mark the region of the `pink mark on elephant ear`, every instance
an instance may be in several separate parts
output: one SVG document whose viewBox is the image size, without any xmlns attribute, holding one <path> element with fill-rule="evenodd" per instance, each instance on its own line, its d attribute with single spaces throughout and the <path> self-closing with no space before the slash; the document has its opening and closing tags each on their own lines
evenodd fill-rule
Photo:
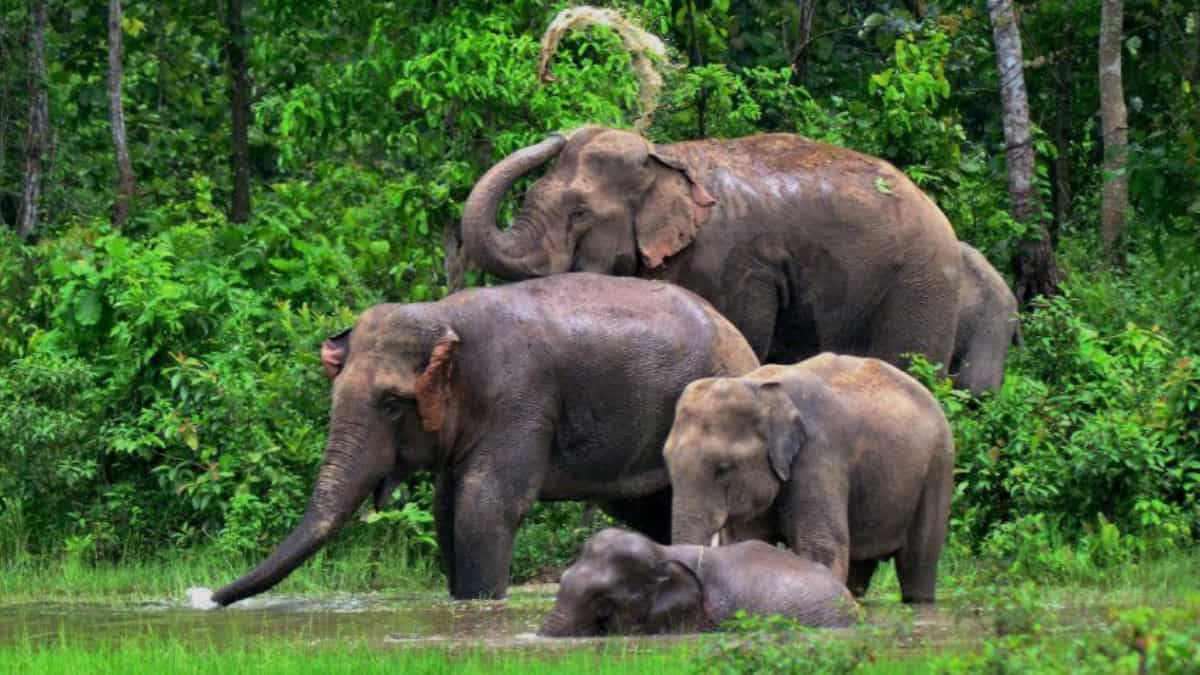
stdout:
<svg viewBox="0 0 1200 675">
<path fill-rule="evenodd" d="M 328 338 L 322 343 L 321 352 L 321 359 L 324 372 L 328 379 L 333 380 L 341 371 L 349 352 L 349 338 L 351 329 L 347 329 Z"/>
<path fill-rule="evenodd" d="M 444 425 L 448 407 L 451 403 L 453 371 L 454 366 L 453 357 L 459 338 L 453 331 L 448 330 L 433 347 L 428 365 L 416 383 L 415 392 L 418 408 L 424 430 L 430 432 L 440 431 Z"/>
<path fill-rule="evenodd" d="M 637 233 L 639 249 L 645 266 L 650 269 L 658 268 L 665 259 L 680 252 L 694 241 L 700 227 L 708 220 L 717 201 L 692 175 L 685 165 L 658 152 L 650 154 L 650 161 L 659 163 L 656 180 L 649 190 L 637 215 Z"/>
</svg>

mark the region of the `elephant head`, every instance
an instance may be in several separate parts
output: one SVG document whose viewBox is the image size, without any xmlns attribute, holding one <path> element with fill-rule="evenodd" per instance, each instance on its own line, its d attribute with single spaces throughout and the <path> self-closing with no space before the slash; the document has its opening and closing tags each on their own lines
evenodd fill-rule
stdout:
<svg viewBox="0 0 1200 675">
<path fill-rule="evenodd" d="M 465 250 L 485 271 L 508 280 L 577 271 L 633 276 L 641 269 L 652 269 L 690 244 L 707 218 L 716 200 L 695 180 L 683 163 L 666 156 L 666 150 L 631 132 L 589 127 L 573 132 L 569 138 L 557 135 L 516 152 L 495 165 L 476 183 L 464 206 L 462 229 Z M 506 231 L 497 230 L 496 217 L 503 196 L 519 178 L 557 156 L 554 166 L 531 186 L 517 215 Z"/>
<path fill-rule="evenodd" d="M 454 363 L 458 337 L 448 325 L 413 315 L 407 305 L 379 305 L 362 314 L 355 327 L 324 342 L 321 359 L 326 373 L 333 381 L 331 417 L 325 453 L 306 512 L 291 534 L 256 568 L 215 593 L 212 600 L 223 606 L 270 589 L 309 557 L 332 536 L 374 490 L 377 505 L 382 504 L 400 480 L 413 471 L 435 466 L 438 452 L 454 425 L 456 381 Z"/>
<path fill-rule="evenodd" d="M 704 378 L 689 384 L 679 400 L 674 424 L 664 447 L 664 457 L 668 466 L 674 493 L 672 509 L 672 543 L 677 544 L 708 544 L 724 527 L 747 523 L 767 512 L 790 475 L 792 463 L 808 439 L 799 412 L 782 385 L 777 382 L 740 378 Z"/>
<path fill-rule="evenodd" d="M 702 581 L 689 567 L 666 556 L 662 547 L 643 535 L 613 528 L 595 534 L 585 545 L 580 559 L 563 572 L 554 607 L 544 621 L 539 633 L 550 637 L 593 636 L 611 634 L 647 634 L 703 628 L 709 624 L 704 607 Z"/>
</svg>

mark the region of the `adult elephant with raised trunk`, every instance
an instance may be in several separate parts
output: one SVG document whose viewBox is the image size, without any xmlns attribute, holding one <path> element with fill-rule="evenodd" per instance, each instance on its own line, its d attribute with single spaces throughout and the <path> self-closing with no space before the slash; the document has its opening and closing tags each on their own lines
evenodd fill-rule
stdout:
<svg viewBox="0 0 1200 675">
<path fill-rule="evenodd" d="M 676 399 L 690 381 L 715 374 L 739 375 L 757 367 L 757 359 L 739 332 L 700 297 L 667 283 L 585 274 L 573 274 L 457 293 L 438 302 L 376 305 L 362 314 L 352 330 L 327 340 L 321 358 L 333 385 L 328 443 L 308 509 L 294 530 L 262 564 L 212 596 L 223 606 L 269 589 L 312 555 L 374 491 L 377 506 L 413 470 L 431 470 L 436 478 L 434 517 L 444 570 L 455 598 L 502 597 L 506 590 L 514 536 L 523 516 L 536 500 L 588 499 L 665 544 L 670 532 L 670 484 L 660 448 L 671 426 Z"/>
<path fill-rule="evenodd" d="M 658 278 L 676 283 L 705 297 L 743 332 L 761 360 L 790 363 L 823 351 L 873 356 L 896 364 L 909 351 L 948 365 L 954 343 L 961 258 L 954 232 L 939 208 L 896 168 L 880 159 L 790 134 L 768 134 L 730 140 L 705 140 L 657 146 L 632 132 L 588 126 L 515 152 L 490 169 L 474 187 L 464 207 L 462 228 L 466 253 L 487 272 L 509 280 L 579 271 Z M 532 185 L 516 218 L 506 230 L 497 229 L 498 206 L 516 180 L 552 160 L 554 165 Z"/>
</svg>

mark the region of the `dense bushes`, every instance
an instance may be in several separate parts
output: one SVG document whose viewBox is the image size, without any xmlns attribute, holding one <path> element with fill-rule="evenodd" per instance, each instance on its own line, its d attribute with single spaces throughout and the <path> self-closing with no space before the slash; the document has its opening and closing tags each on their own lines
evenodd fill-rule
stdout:
<svg viewBox="0 0 1200 675">
<path fill-rule="evenodd" d="M 919 368 L 938 394 L 950 416 L 958 448 L 957 491 L 952 514 L 955 539 L 1025 572 L 1063 574 L 1086 569 L 1090 563 L 1119 563 L 1136 554 L 1161 551 L 1190 542 L 1200 530 L 1200 365 L 1195 357 L 1197 342 L 1173 342 L 1158 325 L 1144 327 L 1130 320 L 1122 324 L 1119 305 L 1088 300 L 1113 282 L 1106 274 L 1089 280 L 1082 275 L 1067 285 L 1064 294 L 1022 317 L 1024 346 L 1011 352 L 1004 390 L 979 402 L 930 379 L 928 365 Z M 1131 314 L 1166 312 L 1174 299 L 1167 293 L 1153 305 L 1131 308 Z M 1137 269 L 1122 283 L 1150 286 L 1156 273 Z"/>
<path fill-rule="evenodd" d="M 557 83 L 537 83 L 537 35 L 560 4 L 524 0 L 510 3 L 337 3 L 336 11 L 268 1 L 259 7 L 253 53 L 255 197 L 251 222 L 232 225 L 223 213 L 228 167 L 218 148 L 225 142 L 218 20 L 198 7 L 128 6 L 126 98 L 139 191 L 131 222 L 120 232 L 106 225 L 111 166 L 102 97 L 101 9 L 80 5 L 49 36 L 53 117 L 61 134 L 46 201 L 53 218 L 34 245 L 0 232 L 0 558 L 69 552 L 84 560 L 146 554 L 165 547 L 216 546 L 227 554 L 259 554 L 291 526 L 303 505 L 324 443 L 328 385 L 319 372 L 318 343 L 374 301 L 428 301 L 444 294 L 443 243 L 475 178 L 493 161 L 549 132 L 589 123 L 627 126 L 641 111 L 629 58 L 612 32 L 600 27 L 566 35 L 554 64 Z M 1074 275 L 1065 296 L 1024 317 L 1025 347 L 1014 354 L 1004 392 L 977 405 L 933 381 L 955 424 L 961 465 L 953 534 L 959 545 L 1028 567 L 1064 568 L 1078 555 L 1099 560 L 1191 540 L 1197 533 L 1200 313 L 1198 260 L 1175 242 L 1193 235 L 1194 92 L 1175 89 L 1161 113 L 1160 136 L 1137 136 L 1133 189 L 1181 196 L 1185 204 L 1158 203 L 1135 227 L 1128 270 L 1091 273 L 1094 190 L 1078 194 L 1074 221 L 1062 224 L 1059 252 Z M 996 76 L 986 16 L 968 7 L 929 13 L 923 20 L 829 8 L 840 28 L 815 37 L 807 90 L 775 44 L 779 15 L 710 2 L 696 19 L 701 53 L 726 55 L 693 67 L 670 69 L 649 136 L 656 141 L 789 130 L 889 158 L 936 198 L 960 234 L 1000 262 L 1022 231 L 1006 214 L 1000 131 L 992 116 Z M 522 580 L 568 558 L 588 532 L 580 505 L 538 506 L 518 539 L 515 575 Z M 428 483 L 415 479 L 396 509 L 351 527 L 351 536 L 385 540 L 431 560 Z M 682 5 L 662 0 L 629 10 L 640 22 L 677 41 L 671 53 L 681 62 L 689 34 Z M 1094 142 L 1085 133 L 1070 151 L 1080 186 L 1096 180 Z M 24 76 L 5 64 L 4 83 Z M 1042 169 L 1052 153 L 1039 139 Z"/>
</svg>

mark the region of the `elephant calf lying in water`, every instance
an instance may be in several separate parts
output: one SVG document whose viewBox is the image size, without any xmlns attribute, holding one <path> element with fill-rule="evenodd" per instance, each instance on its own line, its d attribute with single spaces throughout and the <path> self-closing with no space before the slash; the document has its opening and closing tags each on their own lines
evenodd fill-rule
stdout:
<svg viewBox="0 0 1200 675">
<path fill-rule="evenodd" d="M 730 540 L 758 539 L 786 542 L 798 555 L 827 565 L 857 596 L 865 593 L 878 562 L 894 557 L 904 602 L 933 602 L 937 565 L 946 536 L 953 485 L 954 447 L 949 425 L 937 401 L 918 381 L 880 360 L 825 353 L 791 366 L 764 366 L 742 377 L 701 379 L 687 386 L 677 406 L 674 425 L 664 450 L 674 492 L 672 542 L 703 544 L 723 529 Z"/>
<path fill-rule="evenodd" d="M 847 588 L 824 566 L 762 542 L 751 541 L 718 548 L 682 545 L 662 546 L 641 535 L 611 527 L 588 539 L 579 560 L 563 572 L 554 607 L 539 630 L 543 635 L 557 637 L 614 634 L 644 634 L 711 630 L 740 610 L 749 614 L 789 616 L 811 627 L 845 627 L 857 620 L 857 606 Z"/>
</svg>

